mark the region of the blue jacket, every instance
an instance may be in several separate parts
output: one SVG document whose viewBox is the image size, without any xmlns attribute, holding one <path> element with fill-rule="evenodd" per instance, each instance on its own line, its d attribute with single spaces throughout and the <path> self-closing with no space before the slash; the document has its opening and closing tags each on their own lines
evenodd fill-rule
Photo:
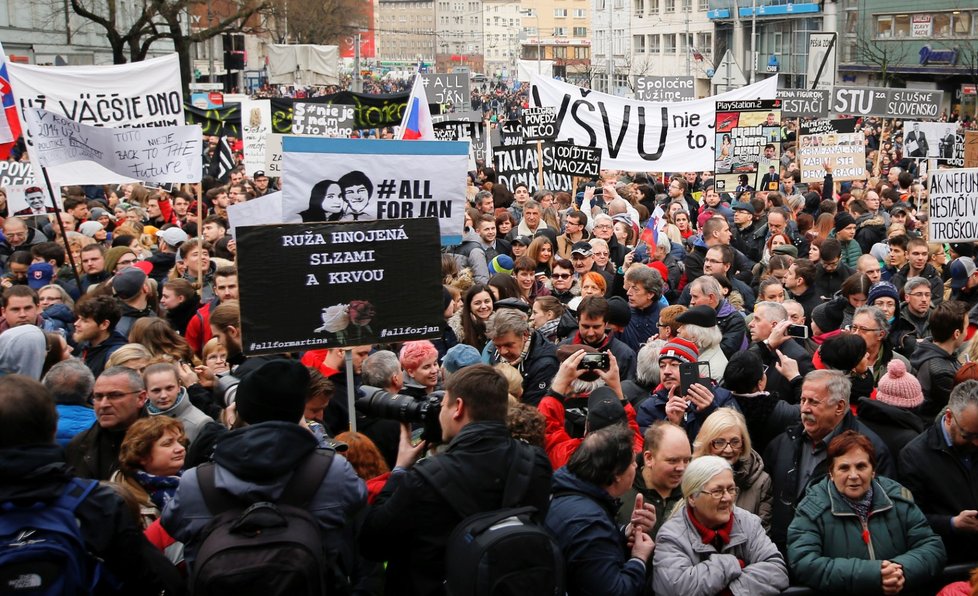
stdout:
<svg viewBox="0 0 978 596">
<path fill-rule="evenodd" d="M 58 415 L 58 420 L 56 437 L 57 443 L 63 447 L 67 445 L 74 436 L 90 428 L 96 422 L 96 417 L 93 409 L 85 405 L 58 404 L 56 407 Z"/>
<path fill-rule="evenodd" d="M 702 411 L 690 410 L 681 425 L 685 428 L 690 441 L 692 443 L 706 418 L 719 407 L 727 407 L 740 411 L 737 402 L 728 390 L 720 387 L 711 387 L 714 397 L 713 403 Z M 666 419 L 665 406 L 668 401 L 669 390 L 663 388 L 658 391 L 654 392 L 651 397 L 643 402 L 638 409 L 636 421 L 643 432 L 656 421 Z"/>
<path fill-rule="evenodd" d="M 616 525 L 614 518 L 621 504 L 602 488 L 580 479 L 563 467 L 555 471 L 553 479 L 553 496 L 545 522 L 546 527 L 556 539 L 565 559 L 567 593 L 571 596 L 604 595 L 611 596 L 640 594 L 645 581 L 646 568 L 644 563 L 631 557 L 623 532 Z"/>
<path fill-rule="evenodd" d="M 664 306 L 661 300 L 657 300 L 647 308 L 643 309 L 631 308 L 631 319 L 618 338 L 637 354 L 648 338 L 659 332 L 657 327 L 660 311 Z"/>
</svg>

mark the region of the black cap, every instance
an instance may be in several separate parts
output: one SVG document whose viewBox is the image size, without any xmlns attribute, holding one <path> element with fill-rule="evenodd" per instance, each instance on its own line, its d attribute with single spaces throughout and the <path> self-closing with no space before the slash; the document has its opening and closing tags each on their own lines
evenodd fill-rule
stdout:
<svg viewBox="0 0 978 596">
<path fill-rule="evenodd" d="M 505 309 L 503 308 L 515 309 L 528 314 L 530 310 L 530 305 L 520 299 L 514 298 L 505 298 L 494 303 L 494 310 Z"/>
<path fill-rule="evenodd" d="M 524 246 L 528 246 L 533 240 L 528 236 L 524 235 L 520 235 L 515 237 L 512 242 L 514 244 L 520 244 Z"/>
<path fill-rule="evenodd" d="M 258 178 L 261 177 L 267 177 L 264 171 L 263 170 L 259 170 L 254 173 L 254 174 L 252 178 L 253 180 Z"/>
<path fill-rule="evenodd" d="M 607 300 L 608 304 L 608 312 L 607 319 L 609 324 L 624 327 L 628 325 L 631 318 L 631 311 L 629 306 L 627 300 L 619 296 L 613 296 Z"/>
<path fill-rule="evenodd" d="M 737 201 L 731 204 L 731 209 L 735 211 L 739 210 L 748 212 L 752 215 L 756 215 L 756 211 L 752 204 L 748 202 Z"/>
<path fill-rule="evenodd" d="M 675 318 L 676 322 L 683 324 L 689 324 L 707 328 L 717 326 L 717 320 L 716 311 L 711 307 L 704 305 L 698 305 L 690 308 Z"/>
<path fill-rule="evenodd" d="M 591 245 L 585 241 L 580 241 L 573 244 L 572 247 L 571 254 L 580 254 L 584 256 L 590 256 L 593 254 Z"/>
<path fill-rule="evenodd" d="M 588 397 L 588 408 L 587 419 L 588 432 L 593 432 L 600 429 L 626 420 L 626 413 L 620 400 L 613 390 L 608 387 L 604 386 L 594 390 Z"/>
</svg>

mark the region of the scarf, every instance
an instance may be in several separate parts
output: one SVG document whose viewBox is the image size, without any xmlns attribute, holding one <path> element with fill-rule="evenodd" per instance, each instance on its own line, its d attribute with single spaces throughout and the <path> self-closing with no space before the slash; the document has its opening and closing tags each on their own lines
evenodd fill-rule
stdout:
<svg viewBox="0 0 978 596">
<path fill-rule="evenodd" d="M 175 476 L 161 476 L 153 475 L 141 470 L 135 470 L 135 480 L 149 495 L 154 505 L 162 511 L 167 503 L 172 499 L 180 482 L 180 472 Z"/>
<path fill-rule="evenodd" d="M 723 547 L 730 542 L 730 535 L 734 520 L 732 512 L 727 523 L 715 530 L 708 528 L 699 521 L 695 516 L 692 509 L 687 506 L 686 510 L 687 516 L 699 535 L 703 544 L 713 545 L 718 553 L 722 551 Z"/>
<path fill-rule="evenodd" d="M 870 513 L 874 491 L 871 483 L 870 487 L 866 494 L 861 499 L 855 500 L 850 498 L 836 489 L 836 491 L 844 502 L 848 505 L 857 516 L 864 526 L 868 525 L 868 520 Z M 864 531 L 864 541 L 868 541 L 868 531 Z"/>
<path fill-rule="evenodd" d="M 559 317 L 546 322 L 537 329 L 548 341 L 554 341 L 557 337 L 557 329 L 560 322 Z"/>
<path fill-rule="evenodd" d="M 186 388 L 181 388 L 177 398 L 173 405 L 166 410 L 161 410 L 154 406 L 151 401 L 147 400 L 146 405 L 148 412 L 153 415 L 163 414 L 173 410 L 179 406 L 187 396 L 187 392 Z"/>
</svg>

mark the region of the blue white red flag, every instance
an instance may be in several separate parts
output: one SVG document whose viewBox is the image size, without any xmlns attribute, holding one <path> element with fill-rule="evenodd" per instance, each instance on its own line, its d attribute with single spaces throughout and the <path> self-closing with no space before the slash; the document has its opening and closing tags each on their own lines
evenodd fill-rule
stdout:
<svg viewBox="0 0 978 596">
<path fill-rule="evenodd" d="M 401 125 L 398 139 L 405 140 L 436 140 L 433 128 L 433 123 L 421 75 L 417 73 L 414 79 L 411 92 Z"/>
<path fill-rule="evenodd" d="M 7 71 L 5 54 L 0 44 L 0 95 L 2 95 L 2 102 L 4 117 L 0 119 L 0 160 L 6 160 L 21 134 L 21 126 L 17 115 L 15 99 L 13 95 Z"/>
<path fill-rule="evenodd" d="M 657 245 L 659 234 L 663 231 L 665 222 L 664 219 L 664 212 L 660 206 L 656 206 L 648 220 L 645 229 L 643 230 L 640 238 L 646 245 L 652 249 Z"/>
</svg>

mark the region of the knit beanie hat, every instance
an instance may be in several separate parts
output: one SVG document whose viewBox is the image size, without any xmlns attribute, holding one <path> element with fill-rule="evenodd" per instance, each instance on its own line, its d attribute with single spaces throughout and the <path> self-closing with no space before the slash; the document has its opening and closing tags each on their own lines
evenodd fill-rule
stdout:
<svg viewBox="0 0 978 596">
<path fill-rule="evenodd" d="M 90 238 L 94 238 L 95 234 L 100 231 L 104 229 L 103 225 L 97 221 L 86 221 L 79 226 L 79 232 Z"/>
<path fill-rule="evenodd" d="M 835 307 L 832 303 L 827 302 L 819 305 L 812 311 L 812 321 L 823 334 L 840 329 L 844 316 L 844 310 Z"/>
<path fill-rule="evenodd" d="M 850 225 L 856 224 L 854 217 L 846 211 L 841 211 L 835 215 L 834 222 L 834 229 L 837 233 Z"/>
<path fill-rule="evenodd" d="M 900 301 L 899 294 L 896 287 L 892 284 L 886 281 L 879 281 L 872 285 L 870 288 L 867 299 L 867 304 L 872 306 L 877 298 L 886 297 L 892 298 L 899 306 Z"/>
<path fill-rule="evenodd" d="M 297 361 L 282 359 L 276 359 L 263 364 L 242 379 L 238 386 L 235 401 L 238 414 L 251 425 L 268 421 L 280 421 L 298 423 L 303 415 L 310 382 L 309 370 Z"/>
<path fill-rule="evenodd" d="M 109 249 L 105 254 L 105 271 L 112 273 L 122 256 L 125 254 L 134 252 L 129 247 L 123 246 L 117 246 Z"/>
<path fill-rule="evenodd" d="M 924 400 L 921 384 L 915 377 L 907 373 L 906 367 L 902 360 L 894 357 L 887 366 L 887 373 L 880 378 L 876 394 L 876 399 L 883 403 L 902 408 L 910 409 L 918 407 Z"/>
<path fill-rule="evenodd" d="M 676 359 L 682 363 L 693 363 L 697 361 L 699 357 L 699 353 L 698 349 L 694 343 L 682 338 L 673 338 L 666 343 L 661 349 L 658 357 L 659 361 L 668 358 Z"/>
<path fill-rule="evenodd" d="M 497 256 L 491 260 L 488 267 L 490 274 L 499 274 L 512 275 L 513 272 L 514 262 L 510 256 L 502 254 Z"/>
</svg>

